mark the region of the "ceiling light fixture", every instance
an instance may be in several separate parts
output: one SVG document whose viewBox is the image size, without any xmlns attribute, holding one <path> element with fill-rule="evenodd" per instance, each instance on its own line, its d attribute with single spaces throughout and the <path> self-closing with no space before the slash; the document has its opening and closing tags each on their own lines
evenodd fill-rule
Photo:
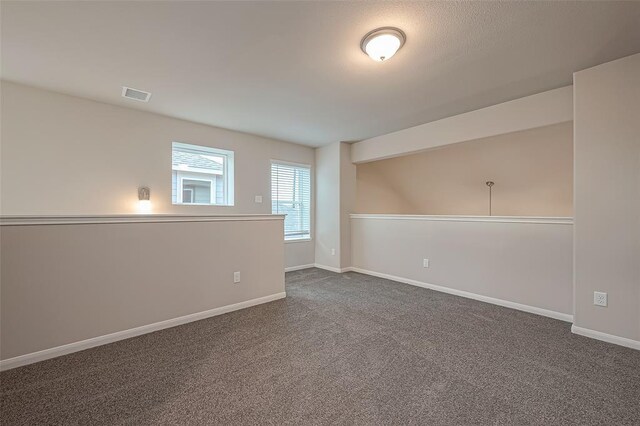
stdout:
<svg viewBox="0 0 640 426">
<path fill-rule="evenodd" d="M 374 60 L 380 62 L 386 61 L 394 55 L 404 44 L 406 40 L 406 35 L 402 30 L 392 27 L 383 27 L 374 30 L 366 34 L 362 40 L 361 45 L 361 50 Z"/>
</svg>

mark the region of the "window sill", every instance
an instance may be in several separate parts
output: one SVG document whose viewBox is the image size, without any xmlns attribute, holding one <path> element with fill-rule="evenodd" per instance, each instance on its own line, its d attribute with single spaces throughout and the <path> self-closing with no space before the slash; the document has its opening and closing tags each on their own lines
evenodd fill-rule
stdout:
<svg viewBox="0 0 640 426">
<path fill-rule="evenodd" d="M 308 237 L 310 238 L 288 239 L 290 240 L 285 239 L 284 242 L 286 244 L 290 243 L 294 243 L 311 242 L 312 240 L 312 238 Z"/>
<path fill-rule="evenodd" d="M 201 206 L 222 207 L 234 207 L 234 204 L 219 204 L 199 203 L 177 203 L 173 202 L 172 205 L 185 206 Z"/>
</svg>

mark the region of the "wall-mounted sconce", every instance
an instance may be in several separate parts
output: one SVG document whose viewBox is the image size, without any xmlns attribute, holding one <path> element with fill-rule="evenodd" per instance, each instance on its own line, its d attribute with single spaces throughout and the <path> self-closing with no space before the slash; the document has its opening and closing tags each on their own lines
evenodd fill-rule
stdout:
<svg viewBox="0 0 640 426">
<path fill-rule="evenodd" d="M 138 190 L 138 208 L 137 206 L 138 213 L 149 213 L 151 212 L 150 189 L 147 187 L 139 187 Z"/>
<path fill-rule="evenodd" d="M 488 186 L 489 190 L 489 216 L 493 215 L 492 214 L 492 185 L 493 187 L 495 183 L 492 181 L 487 181 L 486 184 Z"/>
</svg>

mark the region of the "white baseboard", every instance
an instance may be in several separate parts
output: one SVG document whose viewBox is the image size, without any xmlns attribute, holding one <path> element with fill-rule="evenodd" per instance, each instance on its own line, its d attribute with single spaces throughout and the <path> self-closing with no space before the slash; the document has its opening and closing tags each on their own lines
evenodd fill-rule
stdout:
<svg viewBox="0 0 640 426">
<path fill-rule="evenodd" d="M 184 316 L 138 327 L 113 333 L 76 342 L 15 357 L 4 360 L 0 360 L 0 371 L 6 370 L 53 358 L 71 353 L 130 338 L 144 334 L 219 315 L 242 309 L 280 299 L 285 298 L 287 293 L 282 292 L 242 302 Z"/>
<path fill-rule="evenodd" d="M 415 280 L 372 271 L 367 270 L 355 267 L 350 268 L 344 268 L 355 272 L 395 281 L 420 287 L 476 300 L 497 305 L 522 311 L 552 318 L 568 322 L 573 322 L 573 317 L 572 315 L 549 310 L 504 300 L 446 287 L 422 282 Z"/>
<path fill-rule="evenodd" d="M 308 264 L 306 265 L 300 265 L 296 266 L 288 267 L 285 268 L 285 272 L 288 272 L 300 270 L 312 268 L 316 265 L 312 264 Z"/>
<path fill-rule="evenodd" d="M 609 334 L 585 328 L 579 327 L 574 324 L 571 328 L 572 333 L 610 343 L 619 345 L 638 350 L 640 350 L 640 341 Z"/>
<path fill-rule="evenodd" d="M 317 263 L 313 265 L 314 267 L 326 270 L 337 273 L 342 273 L 351 271 L 352 269 L 351 267 L 343 268 L 338 268 L 320 264 Z"/>
<path fill-rule="evenodd" d="M 312 268 L 317 268 L 326 270 L 337 273 L 341 273 L 348 272 L 352 270 L 350 267 L 346 268 L 338 268 L 320 264 L 316 263 L 312 264 L 302 265 L 291 267 L 286 267 L 284 272 L 288 272 L 300 270 Z"/>
</svg>

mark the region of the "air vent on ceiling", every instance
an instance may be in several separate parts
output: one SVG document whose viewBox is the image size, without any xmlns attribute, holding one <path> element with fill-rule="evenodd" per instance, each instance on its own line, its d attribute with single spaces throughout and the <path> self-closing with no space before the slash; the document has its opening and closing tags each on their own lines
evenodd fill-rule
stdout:
<svg viewBox="0 0 640 426">
<path fill-rule="evenodd" d="M 122 95 L 123 97 L 134 100 L 144 102 L 148 102 L 151 96 L 151 93 L 136 89 L 123 86 Z"/>
</svg>

